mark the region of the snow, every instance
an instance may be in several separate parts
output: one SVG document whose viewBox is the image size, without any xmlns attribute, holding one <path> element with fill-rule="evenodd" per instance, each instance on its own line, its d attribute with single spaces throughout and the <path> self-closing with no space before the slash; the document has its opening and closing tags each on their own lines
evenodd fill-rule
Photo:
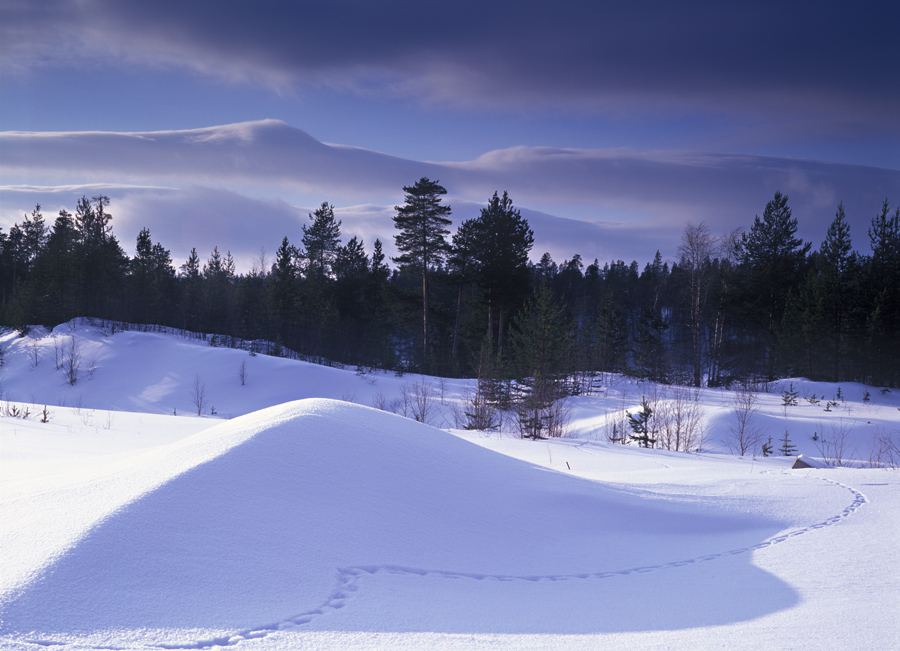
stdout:
<svg viewBox="0 0 900 651">
<path fill-rule="evenodd" d="M 1 407 L 31 411 L 28 418 L 0 415 L 0 649 L 64 648 L 429 649 L 765 648 L 782 649 L 900 649 L 896 620 L 900 603 L 900 476 L 896 470 L 864 467 L 875 433 L 900 432 L 899 394 L 851 384 L 841 386 L 845 401 L 829 411 L 808 401 L 783 409 L 780 382 L 760 396 L 759 426 L 776 447 L 786 428 L 803 457 L 825 465 L 813 435 L 844 431 L 842 466 L 792 470 L 793 456 L 764 458 L 726 454 L 732 394 L 708 389 L 699 396 L 709 431 L 698 452 L 647 450 L 605 442 L 605 422 L 624 408 L 633 410 L 654 387 L 611 377 L 598 395 L 573 398 L 571 437 L 549 441 L 524 441 L 512 435 L 455 430 L 466 381 L 336 369 L 219 348 L 169 335 L 129 332 L 106 336 L 91 327 L 69 324 L 25 338 L 4 334 Z M 73 337 L 85 363 L 73 386 L 55 366 L 55 353 Z M 429 386 L 432 405 L 425 424 L 373 407 L 379 405 L 412 415 L 410 394 Z M 198 416 L 190 394 L 198 376 L 218 414 Z M 835 395 L 838 386 L 792 379 L 801 396 Z M 246 363 L 247 384 L 239 383 L 239 364 Z"/>
</svg>

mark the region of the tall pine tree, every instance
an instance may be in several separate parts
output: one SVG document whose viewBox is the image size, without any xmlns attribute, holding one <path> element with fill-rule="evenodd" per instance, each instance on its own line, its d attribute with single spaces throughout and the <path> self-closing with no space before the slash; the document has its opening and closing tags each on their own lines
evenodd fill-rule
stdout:
<svg viewBox="0 0 900 651">
<path fill-rule="evenodd" d="M 451 221 L 448 217 L 451 212 L 450 206 L 441 204 L 441 198 L 448 191 L 436 182 L 423 177 L 413 185 L 404 187 L 405 201 L 404 206 L 395 206 L 396 213 L 393 218 L 394 223 L 399 232 L 395 237 L 395 243 L 401 255 L 393 259 L 397 264 L 420 273 L 422 281 L 423 312 L 422 369 L 427 372 L 430 367 L 429 334 L 429 272 L 432 267 L 442 262 L 450 249 L 447 238 Z"/>
</svg>

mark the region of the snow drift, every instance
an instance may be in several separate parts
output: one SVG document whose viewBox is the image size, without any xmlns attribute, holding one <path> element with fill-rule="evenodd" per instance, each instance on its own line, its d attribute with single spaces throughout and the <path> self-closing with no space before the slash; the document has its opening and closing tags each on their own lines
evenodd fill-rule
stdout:
<svg viewBox="0 0 900 651">
<path fill-rule="evenodd" d="M 270 408 L 213 427 L 172 445 L 146 461 L 164 477 L 168 466 L 186 464 L 190 468 L 152 487 L 82 533 L 81 538 L 27 584 L 0 597 L 0 633 L 16 636 L 25 633 L 44 640 L 75 634 L 127 636 L 132 630 L 163 643 L 176 630 L 199 638 L 305 622 L 339 604 L 353 576 L 381 572 L 429 577 L 521 581 L 601 578 L 617 571 L 679 561 L 764 540 L 781 527 L 762 518 L 710 514 L 708 506 L 679 504 L 547 470 L 475 446 L 448 433 L 374 409 L 331 400 L 309 399 Z"/>
</svg>

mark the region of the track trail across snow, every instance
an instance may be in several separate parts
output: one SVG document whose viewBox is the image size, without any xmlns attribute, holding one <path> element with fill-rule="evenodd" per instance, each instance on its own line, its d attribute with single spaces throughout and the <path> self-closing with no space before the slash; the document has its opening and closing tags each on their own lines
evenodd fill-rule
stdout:
<svg viewBox="0 0 900 651">
<path fill-rule="evenodd" d="M 769 539 L 754 545 L 656 565 L 649 565 L 610 571 L 599 571 L 571 574 L 545 575 L 516 575 L 467 573 L 391 565 L 363 565 L 338 568 L 335 588 L 319 607 L 278 622 L 239 631 L 221 637 L 204 639 L 182 644 L 161 644 L 151 648 L 174 649 L 202 649 L 225 646 L 232 646 L 245 641 L 266 637 L 278 631 L 301 630 L 313 620 L 346 607 L 360 588 L 362 579 L 376 575 L 396 575 L 412 577 L 428 577 L 460 580 L 516 582 L 569 581 L 593 581 L 635 574 L 641 574 L 703 563 L 730 556 L 748 553 L 777 545 L 802 535 L 839 523 L 852 515 L 869 501 L 866 496 L 855 488 L 830 479 L 818 477 L 816 479 L 841 488 L 849 492 L 853 498 L 851 503 L 840 512 L 826 519 Z M 30 643 L 56 646 L 60 643 L 31 639 Z M 91 648 L 112 649 L 116 647 L 105 645 Z"/>
</svg>

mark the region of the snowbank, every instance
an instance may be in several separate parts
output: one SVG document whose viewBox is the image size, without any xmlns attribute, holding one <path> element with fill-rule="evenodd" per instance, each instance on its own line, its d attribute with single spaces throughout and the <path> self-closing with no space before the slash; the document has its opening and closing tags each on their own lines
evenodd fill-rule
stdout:
<svg viewBox="0 0 900 651">
<path fill-rule="evenodd" d="M 760 518 L 714 515 L 701 508 L 661 502 L 582 479 L 553 472 L 474 446 L 445 432 L 374 409 L 331 400 L 302 400 L 232 420 L 149 454 L 145 464 L 165 478 L 88 529 L 26 585 L 2 596 L 2 633 L 40 632 L 43 639 L 66 639 L 73 631 L 97 637 L 104 631 L 141 631 L 157 640 L 212 637 L 308 617 L 335 601 L 335 591 L 356 575 L 382 572 L 475 580 L 563 580 L 595 578 L 627 568 L 680 562 L 723 547 L 759 542 L 778 529 L 777 523 Z M 190 467 L 175 476 L 164 477 L 172 464 Z M 670 543 L 660 550 L 659 536 L 667 536 Z"/>
</svg>

